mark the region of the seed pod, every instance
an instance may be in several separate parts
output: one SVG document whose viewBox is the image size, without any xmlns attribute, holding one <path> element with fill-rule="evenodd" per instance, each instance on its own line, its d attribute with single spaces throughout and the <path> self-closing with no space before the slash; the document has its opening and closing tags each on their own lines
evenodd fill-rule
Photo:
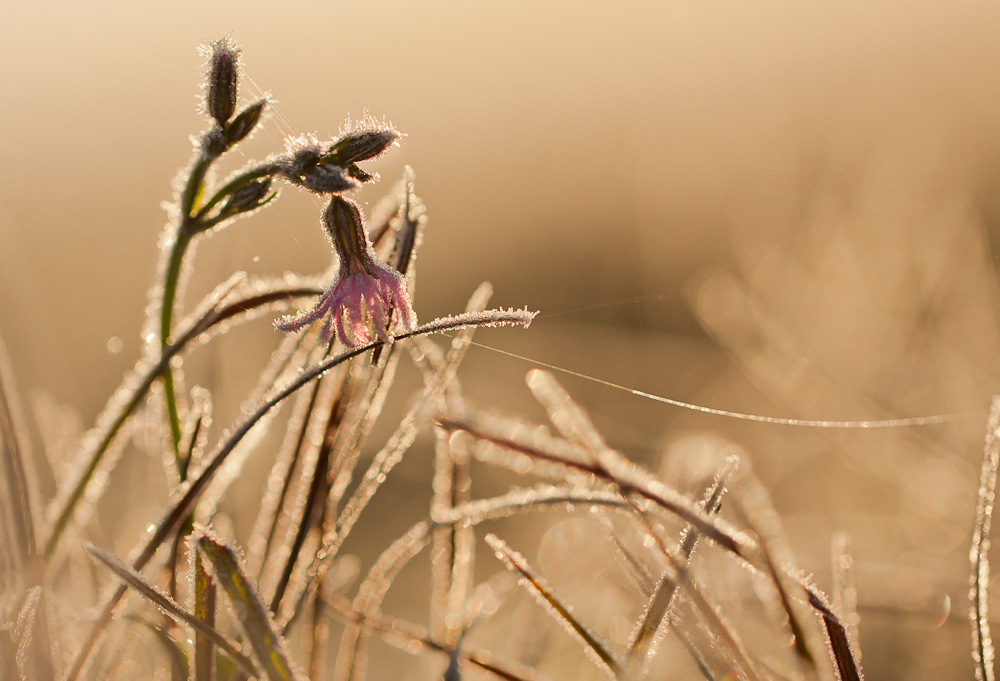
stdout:
<svg viewBox="0 0 1000 681">
<path fill-rule="evenodd" d="M 236 144 L 244 139 L 251 133 L 258 123 L 268 100 L 262 99 L 247 107 L 231 122 L 225 126 L 225 136 L 230 145 Z"/>
<path fill-rule="evenodd" d="M 359 187 L 359 182 L 347 174 L 344 168 L 328 164 L 320 164 L 307 169 L 298 180 L 300 184 L 310 190 L 319 193 L 338 193 Z"/>
<path fill-rule="evenodd" d="M 330 154 L 340 162 L 345 164 L 374 159 L 380 156 L 401 138 L 401 134 L 389 127 L 381 127 L 374 129 L 362 130 L 348 134 L 333 144 Z"/>
<path fill-rule="evenodd" d="M 272 180 L 269 176 L 238 188 L 230 194 L 222 210 L 224 214 L 233 214 L 245 212 L 258 208 L 270 191 Z"/>
<path fill-rule="evenodd" d="M 206 97 L 206 107 L 209 114 L 223 127 L 232 116 L 235 111 L 238 94 L 238 75 L 240 47 L 227 37 L 211 43 L 212 52 L 209 70 Z"/>
</svg>

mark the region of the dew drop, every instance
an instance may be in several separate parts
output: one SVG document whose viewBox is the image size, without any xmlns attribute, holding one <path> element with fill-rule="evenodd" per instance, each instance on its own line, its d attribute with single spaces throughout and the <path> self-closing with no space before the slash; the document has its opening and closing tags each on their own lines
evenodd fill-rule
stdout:
<svg viewBox="0 0 1000 681">
<path fill-rule="evenodd" d="M 260 262 L 260 256 L 255 256 L 252 258 L 252 262 L 256 263 Z"/>
<path fill-rule="evenodd" d="M 148 533 L 152 533 L 155 529 L 156 525 L 152 523 L 147 526 L 146 531 Z"/>
<path fill-rule="evenodd" d="M 111 355 L 116 355 L 122 352 L 124 345 L 122 339 L 116 336 L 112 336 L 114 337 L 109 338 L 106 345 L 107 350 Z"/>
</svg>

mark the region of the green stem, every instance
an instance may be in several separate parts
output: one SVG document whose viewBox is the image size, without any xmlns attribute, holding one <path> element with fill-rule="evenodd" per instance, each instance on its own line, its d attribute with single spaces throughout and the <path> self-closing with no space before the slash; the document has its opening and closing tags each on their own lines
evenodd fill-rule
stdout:
<svg viewBox="0 0 1000 681">
<path fill-rule="evenodd" d="M 117 409 L 114 418 L 105 426 L 99 422 L 97 428 L 103 434 L 93 448 L 86 466 L 60 510 L 44 547 L 44 559 L 48 563 L 91 479 L 98 468 L 108 448 L 121 428 L 144 399 L 152 385 L 164 372 L 173 356 L 185 349 L 194 338 L 238 313 L 274 302 L 274 296 L 254 294 L 249 298 L 238 300 L 223 308 L 213 308 L 200 318 L 193 320 L 179 335 L 176 341 L 165 349 L 158 361 L 147 370 L 133 387 L 125 387 L 129 392 L 128 397 L 120 401 L 115 399 L 108 409 Z M 287 289 L 282 295 L 293 298 L 297 295 L 316 295 L 321 291 L 304 288 Z"/>
<path fill-rule="evenodd" d="M 200 216 L 205 209 L 198 210 L 200 201 L 204 193 L 204 183 L 210 166 L 219 157 L 203 150 L 191 171 L 182 194 L 180 203 L 181 217 L 170 253 L 161 290 L 159 335 L 161 352 L 167 348 L 170 338 L 184 258 L 195 234 L 204 231 L 200 218 L 194 215 L 197 210 Z M 180 468 L 182 427 L 173 373 L 168 364 L 163 373 L 163 387 L 172 447 L 175 460 Z M 217 193 L 213 200 L 219 201 Z"/>
<path fill-rule="evenodd" d="M 273 175 L 277 172 L 279 166 L 275 163 L 265 163 L 238 175 L 221 187 L 198 211 L 192 219 L 200 223 L 208 224 L 206 217 L 211 210 L 234 191 L 256 180 Z"/>
<path fill-rule="evenodd" d="M 186 218 L 178 229 L 176 238 L 171 249 L 161 294 L 160 340 L 161 354 L 169 344 L 177 292 L 184 255 L 191 242 L 193 231 L 187 227 L 189 222 Z M 172 371 L 168 365 L 163 372 L 164 397 L 166 404 L 175 460 L 180 464 L 181 423 Z"/>
</svg>

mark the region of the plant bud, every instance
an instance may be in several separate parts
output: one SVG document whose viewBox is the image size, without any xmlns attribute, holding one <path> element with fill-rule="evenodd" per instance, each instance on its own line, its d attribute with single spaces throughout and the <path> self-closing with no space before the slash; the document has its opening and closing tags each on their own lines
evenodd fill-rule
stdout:
<svg viewBox="0 0 1000 681">
<path fill-rule="evenodd" d="M 345 169 L 338 166 L 327 164 L 320 164 L 306 169 L 299 179 L 300 184 L 310 190 L 319 193 L 337 193 L 357 188 L 360 184 L 345 172 Z"/>
<path fill-rule="evenodd" d="M 260 206 L 270 190 L 272 182 L 272 178 L 268 177 L 250 183 L 236 189 L 230 194 L 221 212 L 231 214 L 247 212 Z"/>
<path fill-rule="evenodd" d="M 231 122 L 225 126 L 225 135 L 230 145 L 236 144 L 244 139 L 251 133 L 258 123 L 261 117 L 263 111 L 267 103 L 266 99 L 262 99 L 247 107 Z"/>
<path fill-rule="evenodd" d="M 377 181 L 380 176 L 376 173 L 369 173 L 363 170 L 353 163 L 348 163 L 345 169 L 349 176 L 362 183 L 366 183 L 372 181 Z"/>
<path fill-rule="evenodd" d="M 222 129 L 217 126 L 206 132 L 202 139 L 202 146 L 205 153 L 212 157 L 218 158 L 229 149 L 229 144 Z"/>
<path fill-rule="evenodd" d="M 401 138 L 401 134 L 389 127 L 376 128 L 378 129 L 363 130 L 345 135 L 342 139 L 334 143 L 330 151 L 330 155 L 345 164 L 374 159 L 379 157 Z"/>
<path fill-rule="evenodd" d="M 232 42 L 228 36 L 211 44 L 212 51 L 207 84 L 206 105 L 209 114 L 223 127 L 232 116 L 235 111 L 238 93 L 239 46 Z"/>
</svg>

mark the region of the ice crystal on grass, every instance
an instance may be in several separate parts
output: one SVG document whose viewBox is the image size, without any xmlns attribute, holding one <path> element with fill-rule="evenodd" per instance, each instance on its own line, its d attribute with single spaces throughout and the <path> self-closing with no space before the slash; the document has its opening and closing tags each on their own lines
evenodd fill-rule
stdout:
<svg viewBox="0 0 1000 681">
<path fill-rule="evenodd" d="M 504 542 L 493 534 L 487 534 L 486 540 L 498 559 L 502 561 L 507 568 L 519 576 L 519 581 L 545 610 L 552 617 L 561 624 L 566 631 L 579 639 L 588 658 L 612 677 L 620 676 L 621 671 L 620 663 L 607 644 L 598 637 L 573 613 L 573 608 L 557 597 L 549 585 L 527 562 L 520 553 L 513 550 Z"/>
<path fill-rule="evenodd" d="M 1000 457 L 1000 396 L 994 396 L 990 411 L 978 494 L 977 515 L 970 555 L 972 567 L 970 582 L 970 599 L 972 603 L 970 615 L 973 647 L 972 651 L 977 681 L 993 681 L 995 652 L 989 624 L 989 587 L 990 570 L 988 557 L 992 514 L 995 502 L 995 493 Z"/>
</svg>

